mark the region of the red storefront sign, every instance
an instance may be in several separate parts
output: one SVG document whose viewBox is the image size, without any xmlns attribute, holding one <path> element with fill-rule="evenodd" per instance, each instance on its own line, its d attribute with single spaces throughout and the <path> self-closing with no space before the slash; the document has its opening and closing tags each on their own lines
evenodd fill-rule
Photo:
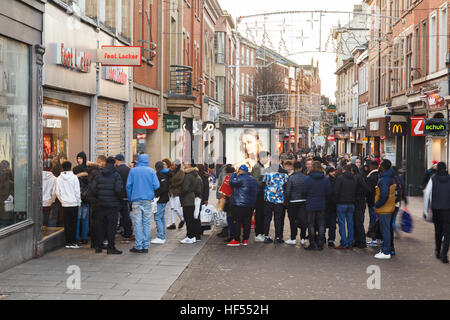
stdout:
<svg viewBox="0 0 450 320">
<path fill-rule="evenodd" d="M 81 72 L 88 73 L 90 72 L 92 60 L 92 55 L 74 48 L 68 48 L 64 47 L 64 43 L 57 43 L 56 46 L 55 59 L 55 63 L 63 66 L 70 69 L 74 69 Z"/>
<path fill-rule="evenodd" d="M 158 109 L 156 108 L 135 108 L 133 114 L 134 112 L 133 128 L 136 129 L 158 129 Z"/>
<path fill-rule="evenodd" d="M 328 135 L 327 138 L 328 141 L 331 142 L 335 142 L 336 140 L 336 136 L 334 135 Z"/>
<path fill-rule="evenodd" d="M 117 83 L 122 84 L 126 84 L 127 82 L 127 75 L 122 67 L 105 67 L 105 79 Z"/>
<path fill-rule="evenodd" d="M 424 136 L 424 127 L 425 117 L 414 117 L 416 118 L 411 118 L 411 136 Z"/>
</svg>

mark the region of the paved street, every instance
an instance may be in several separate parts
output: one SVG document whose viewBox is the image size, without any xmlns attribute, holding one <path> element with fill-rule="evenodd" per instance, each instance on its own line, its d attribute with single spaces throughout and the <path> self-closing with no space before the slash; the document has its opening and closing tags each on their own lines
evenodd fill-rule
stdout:
<svg viewBox="0 0 450 320">
<path fill-rule="evenodd" d="M 117 247 L 123 251 L 123 255 L 107 255 L 105 250 L 100 254 L 95 254 L 95 251 L 87 246 L 77 250 L 64 248 L 50 253 L 39 259 L 35 259 L 6 271 L 0 274 L 0 300 L 4 294 L 3 299 L 74 300 L 111 300 L 160 299 L 171 285 L 180 275 L 192 259 L 206 243 L 208 236 L 204 236 L 201 242 L 191 245 L 183 245 L 178 242 L 185 237 L 186 228 L 184 227 L 180 230 L 167 230 L 168 239 L 164 245 L 151 245 L 148 254 L 136 254 L 128 252 L 133 243 L 126 245 L 118 243 Z M 66 274 L 66 269 L 72 265 L 79 266 L 81 271 L 81 290 L 68 290 L 66 282 L 70 274 Z M 153 228 L 152 237 L 156 235 Z"/>
<path fill-rule="evenodd" d="M 321 252 L 307 252 L 298 243 L 296 247 L 285 245 L 254 243 L 253 234 L 247 247 L 226 247 L 222 239 L 214 236 L 208 242 L 177 281 L 171 287 L 163 299 L 216 299 L 220 300 L 233 299 L 450 299 L 450 267 L 437 260 L 434 256 L 434 232 L 433 225 L 423 221 L 421 212 L 422 198 L 411 198 L 409 207 L 412 211 L 415 225 L 412 234 L 402 234 L 402 239 L 395 239 L 397 256 L 390 260 L 378 260 L 372 257 L 377 252 L 372 248 L 341 251 L 327 248 Z M 378 265 L 381 270 L 381 290 L 367 290 L 367 280 L 370 275 L 365 272 L 370 265 Z M 286 219 L 285 230 L 285 240 L 290 236 Z"/>
<path fill-rule="evenodd" d="M 164 246 L 153 245 L 148 254 L 136 255 L 127 251 L 132 245 L 117 245 L 125 254 L 118 256 L 98 255 L 88 248 L 77 250 L 61 249 L 18 266 L 0 274 L 0 295 L 4 299 L 86 299 L 90 300 L 119 299 L 253 299 L 450 299 L 450 268 L 434 258 L 433 225 L 423 222 L 421 215 L 422 199 L 412 198 L 409 206 L 413 213 L 415 226 L 412 234 L 402 234 L 402 239 L 396 239 L 397 256 L 389 261 L 380 261 L 373 258 L 376 249 L 355 249 L 351 251 L 340 251 L 326 248 L 323 252 L 306 252 L 299 244 L 295 246 L 254 243 L 252 236 L 248 247 L 231 248 L 226 246 L 222 238 L 206 234 L 201 242 L 194 245 L 181 245 L 178 241 L 185 237 L 185 229 L 168 232 L 168 240 Z M 365 272 L 370 265 L 378 265 L 381 270 L 381 290 L 368 290 L 366 285 L 369 275 Z M 81 270 L 81 290 L 68 290 L 66 283 L 69 276 L 66 272 L 69 265 L 78 265 Z M 285 239 L 289 237 L 288 223 L 286 219 L 285 230 Z"/>
</svg>

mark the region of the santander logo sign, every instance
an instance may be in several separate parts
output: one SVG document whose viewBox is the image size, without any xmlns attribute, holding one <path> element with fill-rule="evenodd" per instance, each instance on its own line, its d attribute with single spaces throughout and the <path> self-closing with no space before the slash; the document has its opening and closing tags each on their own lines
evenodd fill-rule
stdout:
<svg viewBox="0 0 450 320">
<path fill-rule="evenodd" d="M 148 108 L 135 108 L 134 111 L 134 129 L 158 129 L 158 109 L 156 108 L 146 109 Z"/>
</svg>

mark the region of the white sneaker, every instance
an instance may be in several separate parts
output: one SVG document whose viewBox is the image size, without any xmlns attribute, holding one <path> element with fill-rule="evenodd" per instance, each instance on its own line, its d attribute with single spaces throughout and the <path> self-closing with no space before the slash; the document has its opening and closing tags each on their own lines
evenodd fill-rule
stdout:
<svg viewBox="0 0 450 320">
<path fill-rule="evenodd" d="M 391 254 L 387 255 L 382 252 L 380 252 L 374 256 L 375 258 L 380 259 L 391 259 L 391 255 L 389 255 Z"/>
<path fill-rule="evenodd" d="M 255 237 L 255 242 L 264 242 L 265 238 L 264 235 L 260 234 L 259 235 Z"/>
<path fill-rule="evenodd" d="M 377 241 L 376 240 L 372 240 L 367 242 L 367 246 L 372 247 L 377 247 L 378 245 Z"/>
<path fill-rule="evenodd" d="M 65 249 L 66 248 L 70 249 L 71 247 L 71 245 L 65 245 Z"/>
<path fill-rule="evenodd" d="M 305 245 L 306 241 L 306 239 L 301 239 L 301 245 Z"/>
<path fill-rule="evenodd" d="M 181 241 L 181 243 L 186 244 L 192 244 L 196 242 L 196 238 L 195 237 L 191 238 L 187 238 L 189 237 L 185 238 L 185 239 Z"/>
<path fill-rule="evenodd" d="M 288 239 L 290 240 L 286 240 L 285 243 L 289 245 L 296 245 L 296 240 L 294 240 Z"/>
<path fill-rule="evenodd" d="M 154 244 L 163 244 L 167 241 L 164 239 L 165 240 L 158 238 L 153 238 L 155 239 L 151 240 L 151 243 Z"/>
<path fill-rule="evenodd" d="M 74 249 L 78 249 L 81 247 L 77 244 L 74 244 L 70 246 L 70 248 Z"/>
</svg>

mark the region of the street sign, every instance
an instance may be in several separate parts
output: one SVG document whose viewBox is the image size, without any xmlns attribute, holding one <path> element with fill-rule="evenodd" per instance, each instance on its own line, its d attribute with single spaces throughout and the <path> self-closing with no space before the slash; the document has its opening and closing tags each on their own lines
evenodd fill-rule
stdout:
<svg viewBox="0 0 450 320">
<path fill-rule="evenodd" d="M 334 135 L 328 135 L 327 138 L 328 141 L 331 142 L 335 142 L 336 140 L 336 136 Z"/>
<path fill-rule="evenodd" d="M 431 136 L 444 136 L 444 138 L 447 134 L 447 119 L 438 118 L 436 119 L 425 119 L 424 130 L 424 135 Z"/>
<path fill-rule="evenodd" d="M 411 136 L 424 136 L 424 123 L 425 117 L 412 117 L 411 120 Z"/>
<path fill-rule="evenodd" d="M 337 111 L 337 107 L 334 105 L 330 105 L 328 106 L 326 111 L 329 112 L 335 112 Z"/>
</svg>

